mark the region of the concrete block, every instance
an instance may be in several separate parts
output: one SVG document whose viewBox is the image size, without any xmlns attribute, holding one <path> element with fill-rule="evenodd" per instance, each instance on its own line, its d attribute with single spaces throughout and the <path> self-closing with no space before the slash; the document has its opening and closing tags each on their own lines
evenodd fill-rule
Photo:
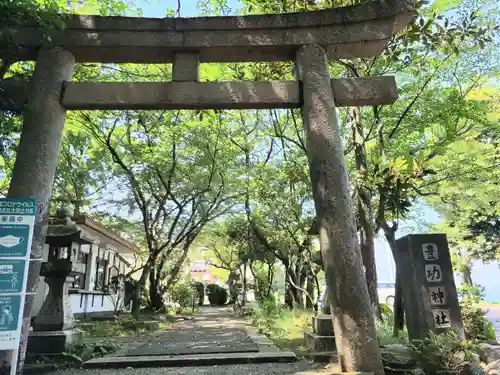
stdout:
<svg viewBox="0 0 500 375">
<path fill-rule="evenodd" d="M 306 347 L 312 352 L 330 352 L 336 350 L 335 340 L 335 336 L 321 336 L 311 332 L 305 332 L 304 335 Z"/>
<path fill-rule="evenodd" d="M 67 344 L 78 341 L 83 337 L 83 332 L 74 328 L 73 330 L 55 331 L 30 331 L 29 334 L 27 352 L 33 354 L 56 354 L 65 352 Z"/>
<path fill-rule="evenodd" d="M 330 315 L 319 315 L 312 318 L 312 322 L 313 332 L 314 333 L 321 336 L 334 336 L 332 316 Z"/>
</svg>

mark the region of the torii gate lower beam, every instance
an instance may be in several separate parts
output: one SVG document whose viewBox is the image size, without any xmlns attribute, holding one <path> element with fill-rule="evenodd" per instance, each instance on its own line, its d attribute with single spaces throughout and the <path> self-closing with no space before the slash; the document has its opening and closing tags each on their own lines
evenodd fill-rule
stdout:
<svg viewBox="0 0 500 375">
<path fill-rule="evenodd" d="M 134 83 L 118 82 L 65 82 L 62 89 L 60 103 L 66 110 L 111 110 L 128 109 L 140 110 L 217 109 L 253 109 L 298 108 L 302 106 L 302 90 L 299 81 L 279 81 L 227 82 L 138 82 Z M 333 79 L 331 83 L 336 106 L 341 107 L 391 104 L 398 98 L 394 76 L 377 77 Z M 31 85 L 30 82 L 7 80 L 0 83 L 0 109 L 22 110 L 27 100 Z"/>
</svg>

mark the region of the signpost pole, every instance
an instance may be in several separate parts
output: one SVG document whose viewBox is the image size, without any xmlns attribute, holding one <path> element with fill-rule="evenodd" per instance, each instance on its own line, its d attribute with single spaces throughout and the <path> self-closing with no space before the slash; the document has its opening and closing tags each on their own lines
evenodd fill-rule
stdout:
<svg viewBox="0 0 500 375">
<path fill-rule="evenodd" d="M 26 198 L 2 198 L 0 202 L 0 351 L 12 351 L 10 366 L 10 374 L 15 375 L 16 371 L 21 333 L 24 304 L 26 296 L 26 288 L 29 265 L 29 261 L 35 218 L 35 200 Z"/>
</svg>

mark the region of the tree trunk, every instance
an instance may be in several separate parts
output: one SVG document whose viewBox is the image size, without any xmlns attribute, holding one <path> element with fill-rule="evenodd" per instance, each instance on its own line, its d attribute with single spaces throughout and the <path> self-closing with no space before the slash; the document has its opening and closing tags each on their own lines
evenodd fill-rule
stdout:
<svg viewBox="0 0 500 375">
<path fill-rule="evenodd" d="M 331 305 L 331 304 L 329 300 L 328 286 L 326 284 L 325 288 L 325 292 L 323 298 L 323 300 L 321 306 L 321 310 L 322 314 L 327 315 L 331 315 L 331 310 L 332 312 Z"/>
<path fill-rule="evenodd" d="M 360 107 L 354 107 L 350 109 L 351 117 L 357 176 L 356 182 L 358 215 L 361 227 L 360 231 L 361 245 L 361 251 L 368 291 L 373 311 L 377 320 L 381 320 L 381 315 L 377 287 L 377 278 L 374 241 L 375 236 L 373 224 L 372 195 L 370 191 L 364 186 L 367 176 L 367 164 L 364 134 L 361 119 Z"/>
<path fill-rule="evenodd" d="M 402 291 L 401 279 L 397 271 L 396 276 L 395 290 L 394 309 L 394 317 L 393 336 L 398 337 L 400 332 L 404 329 L 404 309 Z"/>
<path fill-rule="evenodd" d="M 237 275 L 233 270 L 230 270 L 230 272 L 227 281 L 229 293 L 229 300 L 228 304 L 232 305 L 236 303 L 237 301 L 237 293 L 235 289 L 235 286 Z"/>
<path fill-rule="evenodd" d="M 265 297 L 266 300 L 271 298 L 271 294 L 273 289 L 274 277 L 273 269 L 273 265 L 269 264 L 268 265 L 267 282 L 267 286 L 266 290 Z"/>
<path fill-rule="evenodd" d="M 340 129 L 337 118 L 327 58 L 324 48 L 318 45 L 305 45 L 297 50 L 297 72 L 302 81 L 303 104 L 302 115 L 305 132 L 310 175 L 320 237 L 320 244 L 329 297 L 331 305 L 338 356 L 342 371 L 371 372 L 378 375 L 384 373 L 377 339 L 374 319 L 364 273 L 361 253 L 358 240 L 354 213 L 355 208 L 352 201 Z"/>
<path fill-rule="evenodd" d="M 399 258 L 397 254 L 397 250 L 395 238 L 395 235 L 397 228 L 396 226 L 390 227 L 386 224 L 382 226 L 382 228 L 386 239 L 390 247 L 394 260 L 396 267 L 396 275 L 394 307 L 394 323 L 393 332 L 395 336 L 398 336 L 400 331 L 404 329 L 404 303 L 403 299 L 402 290 L 401 279 L 399 275 L 400 267 L 398 266 Z"/>
<path fill-rule="evenodd" d="M 141 303 L 142 296 L 144 292 L 149 273 L 150 265 L 153 262 L 149 258 L 142 271 L 141 276 L 139 280 L 135 285 L 133 298 L 132 299 L 132 303 L 131 314 L 134 318 L 138 318 L 140 313 Z"/>
<path fill-rule="evenodd" d="M 291 288 L 292 287 L 289 280 L 287 278 L 285 281 L 285 296 L 284 301 L 286 306 L 291 309 L 294 307 L 294 297 Z"/>
<path fill-rule="evenodd" d="M 242 307 L 246 305 L 247 295 L 247 266 L 245 262 L 243 265 L 242 290 L 242 294 L 241 305 Z"/>
<path fill-rule="evenodd" d="M 375 257 L 374 244 L 374 239 L 372 236 L 370 239 L 364 229 L 362 229 L 361 243 L 361 247 L 363 262 L 365 269 L 365 276 L 367 284 L 368 291 L 374 315 L 376 319 L 381 320 L 381 313 L 378 294 L 377 283 L 377 277 Z"/>
<path fill-rule="evenodd" d="M 16 159 L 9 190 L 8 197 L 22 197 L 36 199 L 36 212 L 29 267 L 19 349 L 17 356 L 17 375 L 22 373 L 26 351 L 31 320 L 31 312 L 38 284 L 48 220 L 48 213 L 58 159 L 65 120 L 65 109 L 59 104 L 64 81 L 71 81 L 75 60 L 72 54 L 58 47 L 42 47 L 38 53 L 35 70 L 30 84 L 31 90 L 24 111 L 24 121 Z M 11 366 L 13 352 L 3 351 L 0 354 L 0 362 L 7 371 Z"/>
<path fill-rule="evenodd" d="M 228 282 L 229 296 L 229 303 L 230 305 L 238 303 L 237 302 L 238 294 L 236 285 L 238 281 L 239 277 L 238 273 L 233 270 L 231 270 L 229 274 L 227 284 Z"/>
<path fill-rule="evenodd" d="M 154 267 L 151 267 L 149 274 L 149 283 L 150 281 L 149 290 L 149 298 L 151 306 L 154 311 L 160 311 L 164 306 L 164 301 L 159 278 L 157 274 L 158 270 Z"/>
<path fill-rule="evenodd" d="M 314 274 L 312 269 L 310 266 L 306 268 L 308 269 L 306 280 L 307 285 L 306 289 L 307 293 L 306 300 L 306 309 L 311 310 L 315 309 L 315 296 L 314 298 L 315 290 L 315 283 Z"/>
<path fill-rule="evenodd" d="M 300 309 L 304 309 L 305 305 L 305 303 L 304 298 L 308 299 L 305 295 L 304 291 L 306 284 L 306 279 L 307 281 L 306 274 L 304 268 L 305 267 L 297 267 L 296 275 L 298 275 L 297 278 L 296 284 L 298 288 L 295 288 L 296 292 L 296 307 Z"/>
<path fill-rule="evenodd" d="M 464 284 L 468 285 L 469 286 L 473 286 L 473 282 L 472 278 L 471 267 L 470 265 L 463 265 L 462 275 Z"/>
<path fill-rule="evenodd" d="M 285 273 L 286 280 L 285 281 L 285 304 L 291 309 L 295 308 L 298 304 L 298 289 L 294 286 L 298 284 L 297 283 L 296 277 L 294 273 L 289 270 Z"/>
</svg>

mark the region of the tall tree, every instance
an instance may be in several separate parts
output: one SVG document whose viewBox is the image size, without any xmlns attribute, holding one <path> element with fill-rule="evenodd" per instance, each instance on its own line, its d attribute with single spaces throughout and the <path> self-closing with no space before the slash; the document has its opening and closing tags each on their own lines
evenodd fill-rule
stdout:
<svg viewBox="0 0 500 375">
<path fill-rule="evenodd" d="M 429 193 L 424 182 L 431 171 L 428 164 L 451 143 L 471 130 L 471 119 L 478 125 L 477 106 L 466 98 L 467 92 L 480 84 L 480 78 L 488 74 L 492 60 L 478 52 L 478 48 L 487 47 L 496 28 L 491 26 L 489 15 L 476 11 L 485 2 L 461 2 L 452 4 L 440 2 L 429 5 L 424 1 L 417 1 L 416 6 L 418 14 L 405 32 L 393 38 L 381 56 L 347 61 L 341 60 L 332 65 L 331 74 L 335 77 L 357 77 L 392 74 L 397 78 L 400 98 L 394 105 L 360 109 L 349 109 L 344 112 L 343 120 L 346 147 L 358 199 L 358 215 L 363 242 L 362 246 L 367 280 L 372 301 L 376 307 L 376 279 L 373 252 L 373 233 L 382 230 L 394 252 L 399 219 L 405 217 L 415 198 Z M 246 11 L 252 13 L 273 13 L 308 10 L 331 7 L 331 2 L 320 1 L 313 4 L 291 1 L 244 1 Z M 472 55 L 483 56 L 475 61 L 474 68 L 467 71 L 458 68 L 464 58 L 469 60 Z"/>
<path fill-rule="evenodd" d="M 82 114 L 82 123 L 109 152 L 116 166 L 114 173 L 125 192 L 122 202 L 130 207 L 130 213 L 138 215 L 143 227 L 148 256 L 139 281 L 133 305 L 133 314 L 138 315 L 140 293 L 149 277 L 149 296 L 152 307 L 156 309 L 163 307 L 163 294 L 176 279 L 188 254 L 189 247 L 206 224 L 228 210 L 233 205 L 233 192 L 227 168 L 234 156 L 221 133 L 223 129 L 217 123 L 218 114 L 212 112 L 204 113 L 202 121 L 191 116 L 173 112 L 119 112 L 121 113 Z"/>
<path fill-rule="evenodd" d="M 70 130 L 67 122 L 65 135 L 62 142 L 58 167 L 55 180 L 53 196 L 51 202 L 54 210 L 59 206 L 63 206 L 70 205 L 74 210 L 75 215 L 81 214 L 95 210 L 103 203 L 101 199 L 107 191 L 107 186 L 112 177 L 108 168 L 111 161 L 106 151 L 95 142 L 90 135 L 80 129 Z"/>
</svg>

